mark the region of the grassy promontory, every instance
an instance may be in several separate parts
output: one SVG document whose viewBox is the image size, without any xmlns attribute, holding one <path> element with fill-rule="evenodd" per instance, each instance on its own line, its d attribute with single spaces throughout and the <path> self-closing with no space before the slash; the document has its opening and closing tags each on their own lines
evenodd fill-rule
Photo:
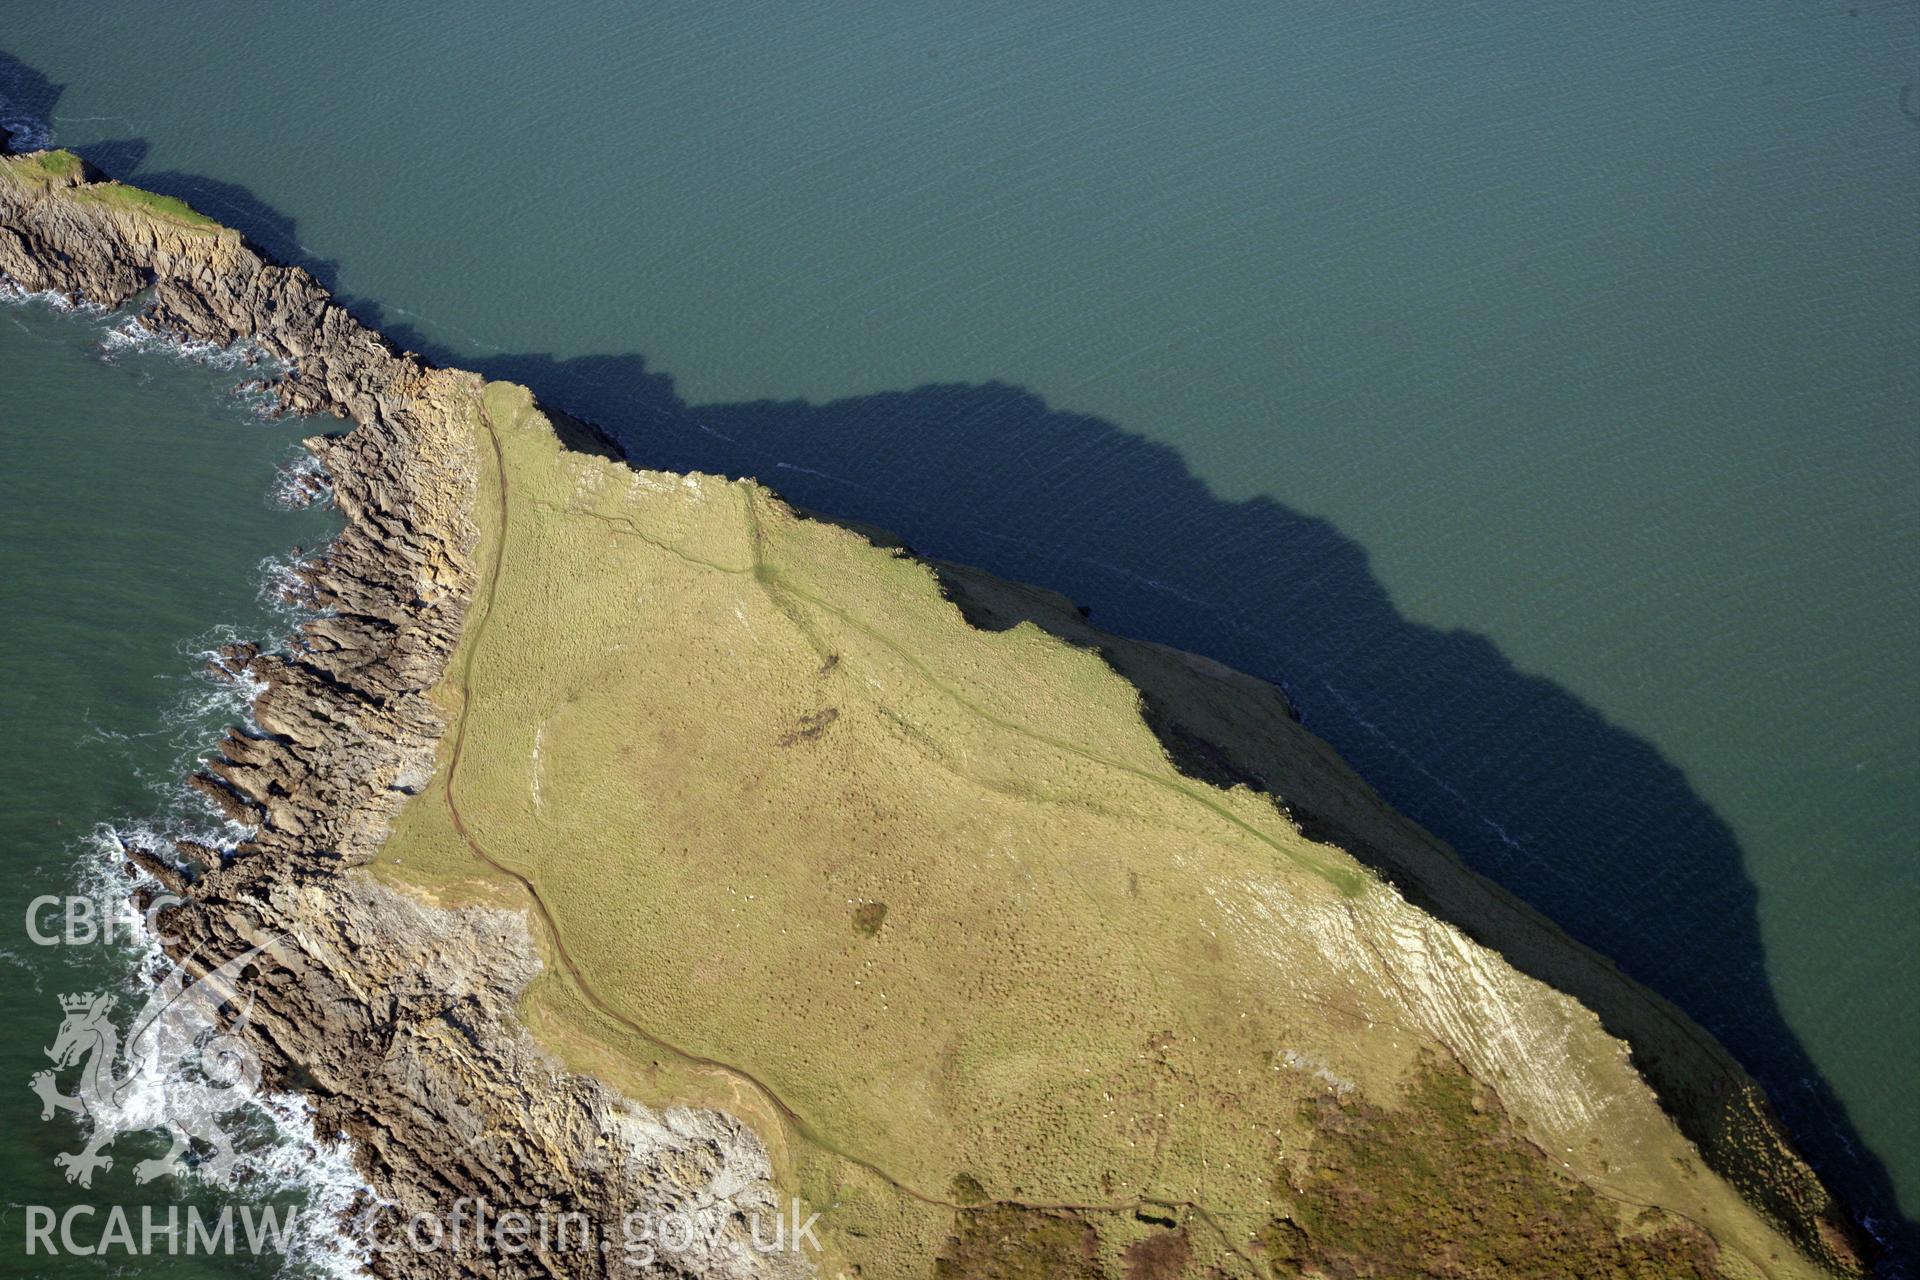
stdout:
<svg viewBox="0 0 1920 1280">
<path fill-rule="evenodd" d="M 74 198 L 135 210 L 183 227 L 220 231 L 220 224 L 198 212 L 179 199 L 116 182 L 83 182 L 89 171 L 80 157 L 69 151 L 55 150 L 32 153 L 12 161 L 6 171 L 13 177 L 37 178 L 71 187 Z"/>
<path fill-rule="evenodd" d="M 361 473 L 350 511 L 358 561 L 334 555 L 332 580 L 364 613 L 310 623 L 307 665 L 280 664 L 279 736 L 233 741 L 208 784 L 260 823 L 247 857 L 194 886 L 216 919 L 242 918 L 254 876 L 325 860 L 368 854 L 398 806 L 376 873 L 438 902 L 490 901 L 523 910 L 548 960 L 520 1011 L 542 1043 L 638 1100 L 719 1107 L 755 1127 L 781 1181 L 825 1214 L 829 1274 L 979 1276 L 1371 1275 L 1795 1276 L 1822 1270 L 1775 1222 L 1821 1253 L 1819 1189 L 1773 1131 L 1751 1083 L 1701 1031 L 1477 876 L 1376 798 L 1264 683 L 1199 658 L 1098 633 L 1059 597 L 908 555 L 882 536 L 798 513 L 757 483 L 651 472 L 569 449 L 524 389 L 393 357 L 300 274 L 261 266 L 230 232 L 46 153 L 0 161 L 0 267 L 25 286 L 125 301 L 151 287 L 159 322 L 222 343 L 264 328 L 294 371 L 280 389 L 290 409 L 334 408 L 359 424 L 327 448 Z M 464 1022 L 447 1026 L 438 1076 L 493 1102 L 532 1170 L 582 1168 L 552 1138 L 565 1096 L 499 1069 Z M 437 757 L 435 769 L 359 759 L 345 735 L 366 732 Z M 341 989 L 380 1027 L 393 1002 L 359 983 L 339 952 Z M 461 981 L 442 957 L 404 972 L 408 984 Z M 434 683 L 439 715 L 393 713 Z M 346 680 L 354 719 L 319 715 Z M 379 1132 L 426 1122 L 387 1108 Z M 407 1185 L 439 1186 L 423 1162 Z"/>
<path fill-rule="evenodd" d="M 1309 837 L 1270 787 L 1216 775 L 1246 744 L 1210 748 L 1189 728 L 1207 709 L 1142 700 L 1155 661 L 1175 664 L 1201 697 L 1285 717 L 1272 687 L 1188 656 L 1070 630 L 1065 602 L 955 567 L 932 567 L 865 533 L 793 510 L 756 482 L 650 472 L 567 449 L 522 388 L 491 383 L 474 409 L 482 586 L 442 698 L 454 721 L 433 783 L 402 815 L 381 872 L 450 900 L 478 897 L 527 904 L 553 964 L 528 997 L 529 1024 L 557 1051 L 639 1097 L 728 1107 L 761 1127 L 784 1178 L 822 1211 L 836 1259 L 869 1275 L 947 1275 L 1406 1274 L 1404 1258 L 1426 1256 L 1433 1275 L 1795 1275 L 1816 1270 L 1699 1159 L 1593 1014 L 1417 908 L 1345 850 Z M 1338 761 L 1300 753 L 1302 776 Z"/>
</svg>

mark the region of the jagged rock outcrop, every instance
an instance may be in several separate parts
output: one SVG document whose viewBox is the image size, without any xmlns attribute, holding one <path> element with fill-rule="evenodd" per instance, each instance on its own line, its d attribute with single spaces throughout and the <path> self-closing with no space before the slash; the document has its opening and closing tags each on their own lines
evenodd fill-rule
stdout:
<svg viewBox="0 0 1920 1280">
<path fill-rule="evenodd" d="M 429 778 L 446 721 L 429 696 L 450 663 L 475 586 L 471 415 L 482 383 L 474 374 L 427 368 L 357 323 L 304 271 L 266 263 L 233 232 L 118 198 L 119 186 L 91 183 L 71 156 L 49 165 L 33 156 L 0 162 L 0 281 L 113 309 L 145 296 L 144 323 L 164 334 L 223 347 L 244 341 L 287 367 L 272 387 L 286 411 L 344 417 L 354 429 L 307 442 L 326 469 L 345 527 L 330 546 L 297 567 L 305 600 L 321 611 L 292 637 L 284 657 L 244 645 L 226 651 L 224 668 L 263 686 L 252 708 L 259 732 L 233 729 L 195 785 L 254 833 L 234 849 L 183 848 L 194 875 L 146 852 L 135 860 L 186 901 L 161 917 L 172 957 L 203 969 L 269 943 L 248 1027 L 269 1080 L 309 1095 L 321 1134 L 346 1134 L 377 1197 L 388 1205 L 381 1240 L 416 1212 L 442 1219 L 461 1196 L 484 1200 L 494 1215 L 515 1211 L 590 1224 L 592 1236 L 508 1256 L 481 1240 L 375 1253 L 369 1265 L 380 1276 L 799 1275 L 799 1257 L 753 1250 L 744 1214 L 776 1206 L 765 1149 L 734 1119 L 714 1111 L 649 1112 L 556 1065 L 514 1021 L 513 1002 L 540 965 L 522 915 L 426 907 L 350 869 L 372 857 L 400 805 Z M 625 1226 L 674 1209 L 696 1228 L 690 1246 L 637 1267 Z"/>
</svg>

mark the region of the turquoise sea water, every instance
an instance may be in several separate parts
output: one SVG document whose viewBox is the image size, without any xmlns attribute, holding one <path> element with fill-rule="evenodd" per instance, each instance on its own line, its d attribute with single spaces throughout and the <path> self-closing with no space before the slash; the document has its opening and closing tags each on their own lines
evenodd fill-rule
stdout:
<svg viewBox="0 0 1920 1280">
<path fill-rule="evenodd" d="M 0 752 L 0 1161 L 8 1176 L 0 1226 L 0 1277 L 124 1276 L 202 1278 L 274 1275 L 285 1259 L 269 1248 L 219 1258 L 168 1256 L 162 1235 L 144 1257 L 116 1248 L 107 1259 L 25 1253 L 30 1212 L 93 1209 L 72 1222 L 74 1240 L 86 1248 L 98 1244 L 113 1206 L 126 1207 L 137 1240 L 144 1206 L 163 1216 L 176 1201 L 216 1215 L 222 1203 L 293 1205 L 286 1176 L 320 1163 L 294 1145 L 269 1158 L 239 1196 L 170 1180 L 137 1186 L 132 1167 L 165 1147 L 156 1134 L 122 1136 L 109 1150 L 115 1164 L 84 1188 L 68 1184 L 53 1158 L 81 1148 L 86 1131 L 66 1114 L 44 1122 L 28 1079 L 53 1065 L 45 1054 L 63 1020 L 61 997 L 88 991 L 118 996 L 114 1019 L 124 1030 L 147 993 L 130 975 L 139 958 L 135 930 L 116 926 L 109 944 L 67 900 L 104 898 L 113 836 L 205 830 L 216 824 L 179 786 L 187 767 L 240 712 L 237 694 L 201 675 L 206 650 L 236 636 L 268 641 L 288 629 L 288 616 L 259 597 L 277 555 L 328 536 L 333 518 L 323 510 L 285 511 L 272 500 L 277 471 L 307 426 L 264 422 L 231 393 L 240 375 L 112 341 L 110 318 L 0 301 L 0 578 L 7 602 L 0 640 L 5 735 Z M 60 1072 L 61 1092 L 75 1092 L 77 1072 Z"/>
<path fill-rule="evenodd" d="M 108 171 L 181 196 L 315 270 L 401 342 L 531 384 L 547 402 L 606 423 L 648 464 L 759 474 L 800 502 L 895 527 L 919 548 L 1064 589 L 1111 627 L 1199 650 L 1288 683 L 1307 719 L 1398 805 L 1712 1028 L 1764 1078 L 1829 1176 L 1883 1220 L 1920 1213 L 1920 872 L 1920 505 L 1920 16 L 1906 3 L 1390 6 L 1378 4 L 621 4 L 33 5 L 0 2 L 1 94 Z"/>
</svg>

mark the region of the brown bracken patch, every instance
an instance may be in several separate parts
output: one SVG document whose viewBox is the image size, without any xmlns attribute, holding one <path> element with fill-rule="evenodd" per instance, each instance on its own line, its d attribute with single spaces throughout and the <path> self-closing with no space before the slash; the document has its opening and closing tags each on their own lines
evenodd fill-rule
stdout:
<svg viewBox="0 0 1920 1280">
<path fill-rule="evenodd" d="M 1453 1063 L 1423 1061 L 1402 1105 L 1389 1108 L 1356 1099 L 1324 1098 L 1302 1104 L 1301 1117 L 1315 1134 L 1308 1158 L 1281 1171 L 1275 1191 L 1292 1206 L 1290 1214 L 1271 1222 L 1262 1237 L 1274 1276 L 1324 1276 L 1336 1280 L 1418 1275 L 1443 1280 L 1713 1280 L 1719 1276 L 1716 1245 L 1697 1226 L 1669 1214 L 1641 1214 L 1629 1231 L 1612 1205 L 1587 1186 L 1562 1173 L 1545 1152 L 1516 1132 L 1498 1098 Z"/>
<path fill-rule="evenodd" d="M 970 1173 L 963 1171 L 954 1176 L 950 1181 L 949 1192 L 951 1199 L 961 1205 L 976 1205 L 985 1202 L 988 1198 L 985 1187 Z"/>
<path fill-rule="evenodd" d="M 1124 1252 L 1124 1280 L 1176 1280 L 1183 1275 L 1191 1256 L 1191 1245 L 1184 1229 L 1156 1233 L 1133 1242 Z"/>
<path fill-rule="evenodd" d="M 784 748 L 817 738 L 838 718 L 838 708 L 829 707 L 801 718 L 797 726 L 779 739 L 778 745 Z"/>
<path fill-rule="evenodd" d="M 934 1263 L 934 1280 L 1113 1280 L 1098 1261 L 1099 1235 L 1093 1226 L 1077 1213 L 1026 1209 L 1002 1204 L 957 1213 L 954 1230 Z"/>
</svg>

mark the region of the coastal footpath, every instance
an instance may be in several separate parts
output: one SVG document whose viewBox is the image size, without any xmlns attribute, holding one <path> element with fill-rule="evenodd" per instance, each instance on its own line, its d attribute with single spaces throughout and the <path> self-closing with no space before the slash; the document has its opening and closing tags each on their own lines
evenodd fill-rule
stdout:
<svg viewBox="0 0 1920 1280">
<path fill-rule="evenodd" d="M 795 512 L 759 485 L 636 470 L 518 389 L 392 351 L 300 270 L 275 266 L 184 204 L 91 177 L 71 154 L 0 159 L 0 280 L 111 308 L 141 300 L 146 325 L 194 342 L 253 345 L 287 370 L 271 384 L 284 411 L 346 418 L 352 429 L 310 440 L 346 526 L 299 574 L 315 615 L 280 653 L 232 648 L 228 673 L 259 682 L 253 729 L 233 729 L 195 786 L 253 834 L 235 847 L 136 851 L 144 873 L 187 901 L 165 919 L 174 956 L 207 966 L 279 937 L 292 940 L 258 976 L 253 1033 L 273 1081 L 313 1099 L 318 1130 L 350 1138 L 375 1197 L 410 1210 L 439 1211 L 463 1196 L 615 1226 L 634 1212 L 696 1209 L 703 1229 L 666 1273 L 926 1275 L 1404 1274 L 1391 1260 L 1419 1258 L 1437 1274 L 1570 1274 L 1771 1276 L 1860 1273 L 1863 1260 L 1845 1217 L 1799 1158 L 1754 1084 L 1709 1036 L 1400 818 L 1291 717 L 1277 688 L 1198 659 L 1096 632 L 1061 598 L 909 555 L 883 535 Z M 873 890 L 826 941 L 782 942 L 828 909 L 802 849 L 808 832 L 857 808 L 861 819 L 820 850 L 823 866 L 883 828 L 888 851 L 914 850 L 932 813 L 988 842 L 1118 852 L 1109 899 L 1093 857 L 1009 856 L 1025 882 L 996 915 L 1003 882 L 946 875 L 938 849 L 861 870 Z M 896 1054 L 886 1018 L 915 1017 L 923 1043 L 942 1019 L 1011 1007 L 1096 1029 Z M 625 1275 L 601 1250 L 510 1259 L 458 1250 L 373 1259 L 376 1274 Z M 859 1021 L 819 1044 L 803 1018 L 784 1026 L 782 972 L 833 972 L 891 974 L 827 1000 Z M 715 986 L 697 963 L 749 907 L 719 899 L 738 882 L 776 890 L 788 910 Z M 798 1195 L 826 1217 L 829 1259 L 747 1248 L 747 1218 Z M 620 879 L 665 911 L 639 928 L 604 926 L 594 895 Z M 1005 990 L 926 981 L 998 965 L 1033 980 Z M 717 789 L 688 789 L 673 760 L 697 747 Z M 1105 1088 L 1074 1086 L 1066 1063 L 1107 1071 Z M 1204 993 L 1229 978 L 1250 993 L 1229 1008 Z M 1184 858 L 1180 883 L 1159 889 L 1165 850 Z M 695 725 L 721 725 L 740 753 L 698 738 Z M 749 825 L 732 817 L 787 785 Z M 638 782 L 599 786 L 617 760 Z M 666 725 L 650 752 L 633 723 Z M 619 659 L 612 636 L 647 634 Z M 777 758 L 801 783 L 762 776 Z"/>
<path fill-rule="evenodd" d="M 167 201 L 85 181 L 76 157 L 46 153 L 0 162 L 0 276 L 20 287 L 113 308 L 150 293 L 145 319 L 160 332 L 224 346 L 246 341 L 289 368 L 274 388 L 285 411 L 348 418 L 354 430 L 313 440 L 345 527 L 322 555 L 298 568 L 316 609 L 284 656 L 234 650 L 228 661 L 265 687 L 252 706 L 258 731 L 234 729 L 209 771 L 191 781 L 255 833 L 232 850 L 134 851 L 144 871 L 188 902 L 163 918 L 172 957 L 201 970 L 278 938 L 298 939 L 255 983 L 251 1030 L 269 1079 L 311 1098 L 318 1132 L 346 1135 L 375 1195 L 406 1217 L 444 1214 L 461 1196 L 554 1215 L 583 1211 L 598 1236 L 579 1259 L 491 1258 L 449 1249 L 375 1257 L 374 1273 L 428 1276 L 602 1275 L 597 1253 L 630 1213 L 666 1209 L 717 1187 L 713 1201 L 773 1205 L 763 1148 L 741 1125 L 716 1111 L 644 1111 L 558 1066 L 519 1029 L 512 1006 L 539 963 L 520 916 L 503 911 L 435 910 L 351 870 L 371 859 L 396 811 L 429 775 L 446 720 L 427 695 L 443 676 L 474 591 L 473 442 L 463 420 L 481 380 L 457 371 L 427 370 L 354 322 L 305 272 L 269 265 L 228 232 Z M 684 1258 L 691 1274 L 778 1275 L 783 1259 L 731 1248 L 738 1225 L 724 1220 Z"/>
</svg>

